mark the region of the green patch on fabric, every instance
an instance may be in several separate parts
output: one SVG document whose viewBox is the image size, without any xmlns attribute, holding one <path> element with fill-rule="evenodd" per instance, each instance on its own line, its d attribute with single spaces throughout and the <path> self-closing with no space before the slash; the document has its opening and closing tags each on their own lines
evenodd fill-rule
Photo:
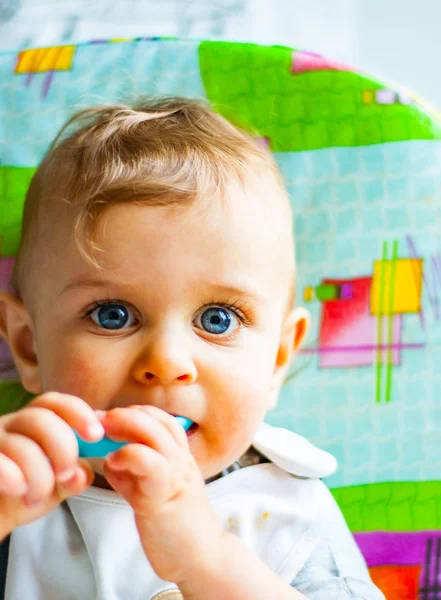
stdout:
<svg viewBox="0 0 441 600">
<path fill-rule="evenodd" d="M 312 150 L 340 146 L 363 146 L 387 142 L 417 139 L 441 139 L 441 125 L 433 119 L 434 115 L 427 114 L 418 103 L 402 104 L 398 101 L 391 104 L 380 104 L 375 101 L 375 91 L 385 89 L 385 83 L 352 71 L 322 70 L 293 73 L 293 60 L 296 50 L 281 46 L 260 46 L 253 44 L 203 41 L 199 47 L 200 69 L 207 96 L 219 113 L 234 123 L 269 141 L 272 152 Z"/>
<path fill-rule="evenodd" d="M 35 168 L 26 167 L 0 166 L 0 200 L 1 204 L 0 215 L 0 229 L 1 233 L 0 246 L 0 256 L 14 256 L 17 254 L 20 240 L 23 209 L 25 198 L 30 182 L 36 170 Z"/>
<path fill-rule="evenodd" d="M 30 402 L 35 396 L 35 395 L 26 391 L 20 382 L 10 381 L 12 382 L 0 382 L 0 416 L 9 413 L 13 412 L 21 408 Z"/>
<path fill-rule="evenodd" d="M 360 485 L 332 489 L 331 492 L 341 509 L 352 532 L 387 531 L 410 531 L 433 530 L 441 528 L 441 505 L 439 501 L 441 494 L 441 481 L 428 481 L 424 482 L 395 482 Z"/>
</svg>

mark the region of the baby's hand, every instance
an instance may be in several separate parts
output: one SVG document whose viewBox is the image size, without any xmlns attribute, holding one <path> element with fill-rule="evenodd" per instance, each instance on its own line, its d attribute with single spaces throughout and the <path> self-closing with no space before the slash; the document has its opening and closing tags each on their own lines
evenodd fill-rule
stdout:
<svg viewBox="0 0 441 600">
<path fill-rule="evenodd" d="M 151 406 L 132 406 L 124 408 L 115 408 L 99 416 L 108 436 L 117 441 L 126 441 L 130 443 L 108 456 L 103 465 L 104 474 L 113 488 L 121 494 L 132 507 L 135 513 L 135 520 L 144 550 L 151 565 L 159 577 L 178 584 L 188 579 L 193 568 L 201 563 L 201 556 L 208 561 L 215 553 L 222 530 L 221 523 L 210 505 L 201 471 L 190 451 L 186 433 L 173 416 L 158 408 Z"/>
<path fill-rule="evenodd" d="M 72 428 L 76 429 L 80 436 L 90 441 L 97 441 L 104 435 L 104 431 L 93 409 L 83 400 L 75 396 L 56 392 L 45 392 L 19 411 L 0 417 L 0 539 L 17 527 L 39 518 L 51 511 L 67 497 L 78 494 L 91 485 L 95 474 L 85 460 L 79 459 L 77 441 Z"/>
</svg>

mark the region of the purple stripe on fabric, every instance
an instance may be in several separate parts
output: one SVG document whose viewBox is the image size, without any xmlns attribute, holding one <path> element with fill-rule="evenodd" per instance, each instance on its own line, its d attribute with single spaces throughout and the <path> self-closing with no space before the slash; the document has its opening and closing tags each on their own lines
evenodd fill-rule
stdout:
<svg viewBox="0 0 441 600">
<path fill-rule="evenodd" d="M 359 547 L 362 552 L 369 567 L 391 564 L 407 565 L 414 564 L 424 564 L 426 551 L 426 546 L 427 542 L 430 538 L 435 539 L 441 536 L 441 530 L 433 530 L 435 531 L 411 532 L 373 532 L 355 533 L 354 536 Z"/>
<path fill-rule="evenodd" d="M 345 352 L 378 350 L 397 349 L 421 349 L 425 347 L 425 343 L 399 343 L 395 344 L 367 345 L 336 346 L 330 347 L 302 348 L 299 353 L 306 353 L 304 354 L 315 353 Z"/>
</svg>

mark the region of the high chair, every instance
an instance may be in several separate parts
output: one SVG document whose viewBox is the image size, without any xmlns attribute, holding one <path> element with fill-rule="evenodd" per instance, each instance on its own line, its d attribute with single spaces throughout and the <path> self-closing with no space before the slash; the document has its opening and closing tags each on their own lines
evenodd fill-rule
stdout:
<svg viewBox="0 0 441 600">
<path fill-rule="evenodd" d="M 252 132 L 274 153 L 292 200 L 297 259 L 297 303 L 310 309 L 313 325 L 307 342 L 297 357 L 276 409 L 267 415 L 267 423 L 299 433 L 336 457 L 341 467 L 326 481 L 342 510 L 368 564 L 372 578 L 389 600 L 441 598 L 441 535 L 440 435 L 441 431 L 441 115 L 410 90 L 315 54 L 280 46 L 263 46 L 242 43 L 139 38 L 131 39 L 95 40 L 83 44 L 0 52 L 0 234 L 1 238 L 0 285 L 6 290 L 19 242 L 24 197 L 31 177 L 60 127 L 75 111 L 93 104 L 130 101 L 141 95 L 176 95 L 207 98 L 222 115 Z M 33 397 L 20 386 L 6 342 L 0 341 L 3 372 L 0 388 L 0 414 L 17 409 Z"/>
</svg>

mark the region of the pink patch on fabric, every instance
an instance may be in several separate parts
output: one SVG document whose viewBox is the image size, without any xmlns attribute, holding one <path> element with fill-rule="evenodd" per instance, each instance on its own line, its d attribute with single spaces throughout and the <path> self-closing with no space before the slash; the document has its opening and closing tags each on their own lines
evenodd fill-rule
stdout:
<svg viewBox="0 0 441 600">
<path fill-rule="evenodd" d="M 344 298 L 323 302 L 319 338 L 320 342 L 319 357 L 320 368 L 366 366 L 375 364 L 377 355 L 377 345 L 376 341 L 377 327 L 377 319 L 370 314 L 370 296 L 372 277 L 364 277 L 348 280 L 325 279 L 323 283 L 328 284 L 347 285 Z M 400 363 L 400 349 L 402 322 L 402 315 L 393 315 L 392 320 L 392 331 L 393 341 L 392 362 L 395 366 Z M 387 340 L 387 322 L 384 318 L 383 329 L 383 340 Z M 347 294 L 350 283 L 351 295 Z M 386 351 L 382 349 L 385 355 Z"/>
<path fill-rule="evenodd" d="M 293 59 L 292 72 L 296 74 L 313 71 L 327 71 L 331 70 L 342 71 L 354 71 L 354 68 L 339 62 L 327 59 L 319 55 L 313 53 L 301 51 L 297 51 L 293 53 Z"/>
</svg>

